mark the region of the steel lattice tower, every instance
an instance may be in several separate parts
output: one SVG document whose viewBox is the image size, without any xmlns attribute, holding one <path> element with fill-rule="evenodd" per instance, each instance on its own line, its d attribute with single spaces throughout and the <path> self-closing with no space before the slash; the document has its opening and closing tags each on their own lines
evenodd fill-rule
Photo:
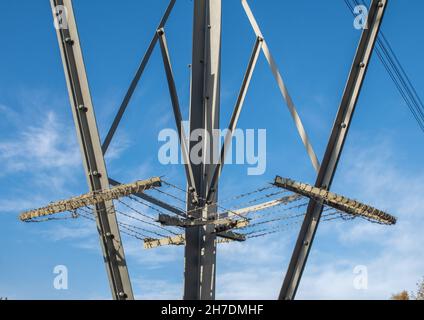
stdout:
<svg viewBox="0 0 424 320">
<path fill-rule="evenodd" d="M 368 26 L 363 31 L 322 163 L 319 163 L 293 102 L 266 41 L 246 1 L 241 0 L 256 37 L 251 56 L 228 128 L 229 132 L 221 149 L 220 162 L 214 165 L 206 159 L 214 153 L 203 154 L 203 164 L 193 164 L 189 156 L 194 144 L 187 142 L 181 122 L 182 118 L 166 38 L 165 25 L 177 0 L 171 0 L 133 79 L 103 143 L 99 136 L 71 0 L 51 0 L 74 119 L 83 158 L 89 191 L 106 190 L 111 186 L 121 184 L 108 176 L 104 157 L 152 53 L 159 42 L 168 83 L 176 126 L 178 130 L 182 152 L 185 159 L 185 170 L 187 181 L 187 210 L 193 218 L 203 217 L 208 220 L 216 218 L 219 180 L 228 147 L 242 110 L 243 104 L 258 57 L 262 51 L 268 62 L 312 163 L 318 174 L 315 186 L 329 191 L 340 158 L 382 21 L 388 0 L 372 0 L 368 17 Z M 220 111 L 221 41 L 222 28 L 221 23 L 222 5 L 221 0 L 194 0 L 191 100 L 190 109 L 190 134 L 198 129 L 211 133 L 213 129 L 221 128 L 219 121 Z M 216 238 L 225 234 L 214 232 L 213 226 L 207 224 L 202 226 L 190 226 L 186 228 L 184 299 L 215 299 L 216 249 Z M 95 205 L 97 227 L 113 297 L 117 299 L 134 299 L 113 202 L 106 201 Z M 279 298 L 294 299 L 324 207 L 311 200 L 308 208 Z M 139 197 L 179 215 L 184 214 L 168 204 L 140 192 Z M 211 150 L 217 147 L 211 142 Z"/>
</svg>

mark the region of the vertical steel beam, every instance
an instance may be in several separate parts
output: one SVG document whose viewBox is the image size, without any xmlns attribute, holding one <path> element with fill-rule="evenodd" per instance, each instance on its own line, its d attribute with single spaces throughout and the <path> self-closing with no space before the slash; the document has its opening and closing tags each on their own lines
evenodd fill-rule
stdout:
<svg viewBox="0 0 424 320">
<path fill-rule="evenodd" d="M 363 31 L 339 109 L 319 173 L 316 181 L 315 186 L 321 188 L 330 189 L 349 129 L 370 60 L 377 38 L 387 4 L 387 0 L 373 0 L 368 15 L 368 28 Z M 316 201 L 310 201 L 305 218 L 300 231 L 290 263 L 283 284 L 279 297 L 280 300 L 285 300 L 294 299 L 301 279 L 322 213 L 323 206 Z"/>
<path fill-rule="evenodd" d="M 192 65 L 192 80 L 190 114 L 190 133 L 199 129 L 211 135 L 213 129 L 219 128 L 220 89 L 221 23 L 221 0 L 195 0 L 194 5 L 193 50 Z M 185 260 L 185 273 L 184 300 L 209 300 L 215 298 L 216 248 L 216 236 L 213 225 L 187 228 L 186 233 Z M 190 190 L 187 199 L 187 210 L 197 216 L 202 216 L 206 218 L 216 215 L 216 206 L 212 205 L 206 205 L 206 194 L 210 186 L 215 165 L 210 163 L 209 157 L 213 152 L 203 152 L 203 163 L 198 164 L 192 163 L 196 188 L 200 200 L 197 204 Z M 210 139 L 210 151 L 214 150 L 213 139 Z M 190 152 L 197 143 L 192 141 L 190 145 Z M 216 193 L 211 202 L 217 202 Z M 206 208 L 192 211 L 206 206 Z"/>
<path fill-rule="evenodd" d="M 72 0 L 51 0 L 52 7 L 57 29 L 57 34 L 67 82 L 74 120 L 83 160 L 87 180 L 90 191 L 104 190 L 109 188 L 109 182 L 99 136 L 86 73 L 72 4 Z M 96 221 L 102 249 L 113 298 L 118 300 L 133 299 L 133 295 L 114 207 L 111 200 L 95 206 Z"/>
</svg>

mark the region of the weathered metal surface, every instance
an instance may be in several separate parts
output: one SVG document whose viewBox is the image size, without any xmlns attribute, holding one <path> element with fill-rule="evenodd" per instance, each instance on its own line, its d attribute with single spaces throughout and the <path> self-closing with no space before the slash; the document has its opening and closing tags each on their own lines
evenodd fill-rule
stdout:
<svg viewBox="0 0 424 320">
<path fill-rule="evenodd" d="M 140 181 L 130 184 L 120 185 L 107 190 L 91 192 L 83 195 L 66 200 L 59 201 L 38 209 L 25 212 L 20 215 L 20 220 L 25 221 L 39 217 L 55 214 L 63 212 L 76 210 L 80 208 L 94 205 L 108 201 L 128 196 L 132 194 L 142 193 L 144 191 L 161 185 L 161 179 L 157 177 L 146 180 Z"/>
<path fill-rule="evenodd" d="M 375 221 L 379 223 L 390 225 L 396 224 L 397 220 L 394 216 L 373 207 L 337 194 L 336 194 L 325 189 L 320 188 L 304 183 L 297 182 L 292 180 L 279 177 L 275 178 L 275 185 L 277 186 L 294 192 L 318 202 L 357 217 L 361 217 Z"/>
</svg>

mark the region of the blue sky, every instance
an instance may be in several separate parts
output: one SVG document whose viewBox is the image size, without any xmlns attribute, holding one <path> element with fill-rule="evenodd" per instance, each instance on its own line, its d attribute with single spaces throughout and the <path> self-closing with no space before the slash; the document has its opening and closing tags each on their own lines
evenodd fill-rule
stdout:
<svg viewBox="0 0 424 320">
<path fill-rule="evenodd" d="M 49 1 L 26 1 L 0 3 L 0 32 L 2 39 L 0 58 L 0 224 L 3 249 L 0 255 L 0 297 L 28 299 L 85 299 L 110 298 L 110 293 L 94 225 L 85 221 L 70 221 L 39 224 L 23 224 L 16 219 L 21 211 L 87 191 L 77 144 Z M 423 222 L 423 135 L 379 60 L 374 56 L 371 63 L 352 126 L 332 189 L 388 211 L 400 217 L 398 225 L 388 228 L 361 222 L 338 222 L 321 225 L 299 291 L 299 298 L 310 299 L 344 298 L 361 299 L 385 299 L 401 289 L 413 290 L 417 281 L 424 275 Z M 343 0 L 300 1 L 251 0 L 250 4 L 281 70 L 318 155 L 322 157 L 360 35 L 353 27 L 353 19 Z M 74 5 L 94 104 L 100 132 L 104 136 L 160 18 L 168 2 L 164 0 L 87 1 L 75 0 Z M 160 53 L 156 50 L 131 103 L 107 158 L 110 177 L 126 182 L 164 174 L 169 181 L 184 187 L 183 166 L 161 166 L 157 160 L 159 131 L 174 126 Z M 245 166 L 232 165 L 225 168 L 221 182 L 222 197 L 251 190 L 270 182 L 276 174 L 314 183 L 314 172 L 263 56 L 259 60 L 240 122 L 240 128 L 267 128 L 267 171 L 263 176 L 247 177 Z M 218 247 L 217 298 L 276 298 L 295 240 L 297 229 L 269 237 Z M 180 298 L 182 294 L 183 248 L 164 248 L 145 252 L 140 242 L 129 238 L 123 238 L 135 294 L 140 299 Z M 223 9 L 222 126 L 227 125 L 255 38 L 239 0 L 225 0 Z M 420 94 L 424 98 L 424 64 L 421 59 L 424 49 L 421 39 L 424 23 L 420 15 L 424 7 L 420 0 L 391 1 L 382 28 Z M 188 120 L 189 84 L 189 65 L 191 56 L 192 0 L 179 0 L 166 28 L 169 46 L 184 118 Z M 65 264 L 69 270 L 69 290 L 58 291 L 53 288 L 53 267 Z M 358 291 L 353 288 L 353 269 L 358 265 L 368 266 L 369 290 Z"/>
</svg>

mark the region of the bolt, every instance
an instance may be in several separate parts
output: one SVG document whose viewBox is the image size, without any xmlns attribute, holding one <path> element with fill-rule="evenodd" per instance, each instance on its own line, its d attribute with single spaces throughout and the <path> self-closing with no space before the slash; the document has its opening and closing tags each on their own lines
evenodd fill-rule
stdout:
<svg viewBox="0 0 424 320">
<path fill-rule="evenodd" d="M 97 177 L 101 177 L 101 174 L 97 171 L 93 171 L 91 174 L 92 176 Z"/>
<path fill-rule="evenodd" d="M 127 298 L 127 295 L 123 292 L 119 292 L 118 295 L 120 298 Z"/>
<path fill-rule="evenodd" d="M 304 246 L 308 246 L 309 244 L 309 242 L 308 241 L 304 241 L 303 245 L 304 243 Z"/>
<path fill-rule="evenodd" d="M 104 235 L 108 238 L 113 239 L 114 239 L 114 235 L 112 233 L 108 232 Z"/>
<path fill-rule="evenodd" d="M 78 107 L 78 111 L 79 110 L 83 112 L 87 112 L 89 110 L 83 105 L 79 105 Z"/>
<path fill-rule="evenodd" d="M 362 62 L 358 65 L 362 68 L 366 67 L 365 66 L 365 63 L 363 62 Z"/>
<path fill-rule="evenodd" d="M 384 5 L 383 1 L 379 1 L 378 6 L 380 8 L 382 8 Z"/>
<path fill-rule="evenodd" d="M 69 37 L 68 37 L 64 39 L 64 41 L 66 44 L 73 45 L 74 43 L 74 41 Z"/>
<path fill-rule="evenodd" d="M 344 128 L 348 128 L 347 127 L 346 123 L 342 123 L 341 126 L 341 128 L 346 129 Z"/>
<path fill-rule="evenodd" d="M 165 29 L 161 28 L 157 30 L 158 35 L 161 36 L 164 34 L 164 30 Z"/>
</svg>

